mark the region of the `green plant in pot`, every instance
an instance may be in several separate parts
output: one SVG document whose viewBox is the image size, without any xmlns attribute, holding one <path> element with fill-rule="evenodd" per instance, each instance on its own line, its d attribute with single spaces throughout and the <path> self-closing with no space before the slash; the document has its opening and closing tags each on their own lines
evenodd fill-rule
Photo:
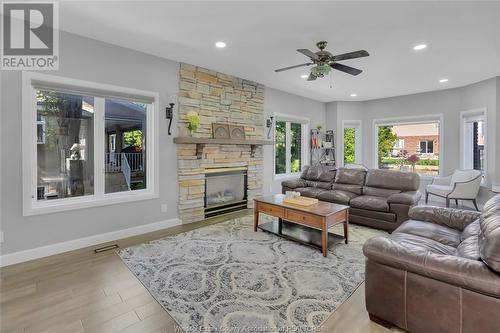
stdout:
<svg viewBox="0 0 500 333">
<path fill-rule="evenodd" d="M 200 119 L 198 113 L 194 111 L 191 111 L 187 113 L 188 126 L 187 127 L 191 135 L 195 132 L 199 125 L 200 121 Z"/>
</svg>

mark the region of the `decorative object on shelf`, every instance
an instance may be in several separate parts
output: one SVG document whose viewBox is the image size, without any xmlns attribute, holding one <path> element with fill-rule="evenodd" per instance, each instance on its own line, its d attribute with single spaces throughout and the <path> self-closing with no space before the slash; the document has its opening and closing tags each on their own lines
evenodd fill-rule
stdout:
<svg viewBox="0 0 500 333">
<path fill-rule="evenodd" d="M 170 120 L 169 121 L 168 130 L 168 135 L 171 135 L 171 126 L 173 119 L 173 108 L 175 104 L 173 103 L 169 103 L 169 107 L 166 107 L 166 119 Z"/>
<path fill-rule="evenodd" d="M 316 165 L 321 164 L 336 167 L 335 152 L 334 134 L 333 130 L 327 130 L 323 132 L 317 129 L 312 129 L 310 135 L 310 165 Z"/>
<path fill-rule="evenodd" d="M 199 125 L 200 121 L 198 113 L 194 111 L 191 111 L 187 113 L 188 126 L 187 127 L 191 135 L 195 132 Z"/>
<path fill-rule="evenodd" d="M 316 129 L 320 132 L 322 128 L 322 126 L 321 125 L 317 125 Z"/>
<path fill-rule="evenodd" d="M 233 139 L 245 139 L 245 135 L 244 126 L 238 125 L 229 125 L 230 138 Z"/>
<path fill-rule="evenodd" d="M 273 121 L 274 117 L 272 116 L 270 116 L 266 121 L 266 126 L 268 129 L 267 135 L 267 139 L 270 139 L 271 129 L 272 131 Z"/>
<path fill-rule="evenodd" d="M 70 149 L 71 153 L 71 157 L 70 155 L 71 160 L 80 160 L 81 158 L 81 145 L 77 143 L 74 143 Z"/>
<path fill-rule="evenodd" d="M 230 137 L 229 124 L 212 123 L 212 134 L 214 139 L 229 139 Z"/>
</svg>

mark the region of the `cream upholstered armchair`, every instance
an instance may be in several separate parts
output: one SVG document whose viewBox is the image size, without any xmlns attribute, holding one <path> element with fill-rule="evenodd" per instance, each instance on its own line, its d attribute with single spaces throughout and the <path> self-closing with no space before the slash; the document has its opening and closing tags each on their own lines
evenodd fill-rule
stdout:
<svg viewBox="0 0 500 333">
<path fill-rule="evenodd" d="M 453 174 L 447 177 L 436 177 L 431 184 L 426 187 L 426 194 L 425 201 L 427 205 L 429 194 L 441 197 L 446 199 L 446 207 L 449 207 L 450 200 L 454 199 L 457 205 L 459 200 L 471 200 L 478 211 L 476 200 L 479 191 L 482 178 L 482 173 L 478 170 L 456 170 Z"/>
</svg>

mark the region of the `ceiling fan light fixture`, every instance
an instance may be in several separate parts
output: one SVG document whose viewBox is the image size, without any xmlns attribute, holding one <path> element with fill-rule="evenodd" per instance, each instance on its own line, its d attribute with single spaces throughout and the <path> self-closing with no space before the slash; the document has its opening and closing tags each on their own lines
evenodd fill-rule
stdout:
<svg viewBox="0 0 500 333">
<path fill-rule="evenodd" d="M 311 69 L 311 72 L 314 76 L 319 77 L 323 77 L 326 75 L 328 75 L 331 70 L 332 69 L 330 65 L 326 64 L 319 64 Z"/>
<path fill-rule="evenodd" d="M 224 48 L 226 47 L 226 43 L 221 41 L 219 41 L 215 43 L 215 46 L 218 48 Z"/>
</svg>

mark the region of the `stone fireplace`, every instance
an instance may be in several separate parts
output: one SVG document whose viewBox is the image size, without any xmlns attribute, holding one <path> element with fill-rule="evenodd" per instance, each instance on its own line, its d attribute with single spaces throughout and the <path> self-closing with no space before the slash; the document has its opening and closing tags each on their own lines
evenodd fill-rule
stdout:
<svg viewBox="0 0 500 333">
<path fill-rule="evenodd" d="M 262 146 L 264 135 L 264 85 L 187 64 L 181 64 L 180 73 L 178 130 L 179 136 L 173 141 L 177 143 L 179 198 L 178 207 L 179 217 L 184 223 L 198 221 L 217 213 L 214 200 L 222 201 L 230 199 L 232 191 L 235 199 L 224 213 L 237 208 L 253 208 L 253 198 L 262 194 L 263 151 Z M 245 141 L 220 140 L 212 140 L 212 123 L 224 123 L 245 126 Z M 242 179 L 234 176 L 244 171 L 243 198 L 239 190 L 220 188 L 212 184 L 217 170 L 230 172 L 231 180 L 235 184 L 242 184 Z M 200 125 L 192 137 L 188 136 L 186 120 L 188 111 L 196 111 L 200 117 Z M 208 198 L 214 204 L 206 206 Z M 213 193 L 217 197 L 210 197 Z"/>
</svg>

